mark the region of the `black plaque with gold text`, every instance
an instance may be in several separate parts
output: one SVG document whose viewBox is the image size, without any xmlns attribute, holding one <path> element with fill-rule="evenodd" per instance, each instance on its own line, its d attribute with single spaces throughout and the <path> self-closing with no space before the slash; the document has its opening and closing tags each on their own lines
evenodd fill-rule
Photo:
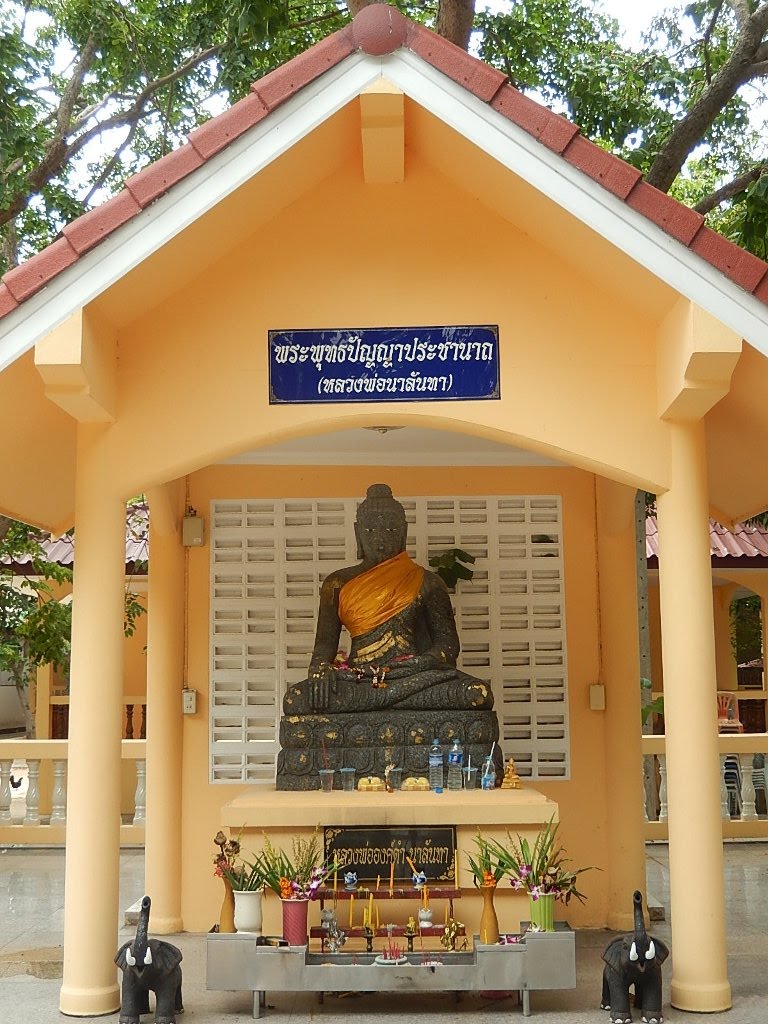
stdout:
<svg viewBox="0 0 768 1024">
<path fill-rule="evenodd" d="M 358 884 L 380 882 L 382 886 L 388 886 L 391 878 L 396 884 L 411 883 L 413 871 L 423 872 L 430 883 L 440 882 L 449 885 L 456 881 L 456 829 L 452 826 L 422 826 L 400 827 L 375 826 L 355 827 L 329 825 L 324 828 L 325 858 L 345 865 L 344 871 L 354 871 L 358 877 Z"/>
</svg>

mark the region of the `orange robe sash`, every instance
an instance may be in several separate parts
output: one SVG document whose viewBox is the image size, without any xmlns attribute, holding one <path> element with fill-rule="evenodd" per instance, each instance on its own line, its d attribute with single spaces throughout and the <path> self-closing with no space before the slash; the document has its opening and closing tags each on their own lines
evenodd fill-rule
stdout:
<svg viewBox="0 0 768 1024">
<path fill-rule="evenodd" d="M 339 617 L 353 638 L 363 635 L 383 624 L 410 605 L 416 597 L 421 587 L 425 570 L 411 559 L 406 551 L 397 555 L 345 583 L 339 593 L 338 609 Z"/>
</svg>

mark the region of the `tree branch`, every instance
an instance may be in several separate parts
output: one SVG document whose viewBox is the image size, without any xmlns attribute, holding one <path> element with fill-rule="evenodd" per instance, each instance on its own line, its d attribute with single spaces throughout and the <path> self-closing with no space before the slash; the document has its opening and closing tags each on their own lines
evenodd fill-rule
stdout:
<svg viewBox="0 0 768 1024">
<path fill-rule="evenodd" d="M 718 2 L 707 27 L 702 37 L 704 46 L 705 66 L 705 72 L 707 83 L 711 82 L 710 40 L 720 14 L 722 9 L 723 0 L 718 0 Z"/>
<path fill-rule="evenodd" d="M 759 179 L 768 169 L 768 161 L 757 165 L 701 200 L 694 206 L 694 210 L 703 215 L 708 213 L 727 200 L 742 192 L 753 182 Z"/>
<path fill-rule="evenodd" d="M 700 141 L 721 111 L 741 86 L 756 76 L 755 59 L 760 48 L 768 25 L 768 3 L 756 11 L 745 23 L 732 53 L 688 112 L 678 121 L 655 159 L 646 177 L 647 182 L 666 193 L 680 171 L 689 153 Z"/>
</svg>

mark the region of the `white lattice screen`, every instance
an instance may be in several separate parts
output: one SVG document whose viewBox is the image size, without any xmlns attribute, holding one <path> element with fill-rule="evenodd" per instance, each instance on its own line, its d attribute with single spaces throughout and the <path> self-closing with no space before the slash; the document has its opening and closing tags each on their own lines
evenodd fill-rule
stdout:
<svg viewBox="0 0 768 1024">
<path fill-rule="evenodd" d="M 313 644 L 320 583 L 331 570 L 357 561 L 353 528 L 358 499 L 213 501 L 211 511 L 211 780 L 272 783 L 278 748 L 277 733 L 282 696 L 288 684 L 305 678 Z M 454 604 L 462 650 L 460 667 L 493 685 L 503 750 L 514 755 L 519 774 L 533 779 L 569 776 L 569 751 L 562 549 L 561 503 L 558 496 L 480 496 L 469 498 L 442 497 L 402 499 L 409 522 L 408 551 L 424 566 L 431 554 L 457 546 L 477 556 L 473 581 L 459 584 Z"/>
</svg>

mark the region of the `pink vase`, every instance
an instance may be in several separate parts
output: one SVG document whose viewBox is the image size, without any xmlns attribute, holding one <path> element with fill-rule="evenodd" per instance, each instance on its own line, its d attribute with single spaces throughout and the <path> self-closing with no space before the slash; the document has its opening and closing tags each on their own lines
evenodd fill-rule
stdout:
<svg viewBox="0 0 768 1024">
<path fill-rule="evenodd" d="M 308 944 L 308 900 L 304 899 L 282 900 L 283 936 L 290 946 L 300 946 Z"/>
</svg>

